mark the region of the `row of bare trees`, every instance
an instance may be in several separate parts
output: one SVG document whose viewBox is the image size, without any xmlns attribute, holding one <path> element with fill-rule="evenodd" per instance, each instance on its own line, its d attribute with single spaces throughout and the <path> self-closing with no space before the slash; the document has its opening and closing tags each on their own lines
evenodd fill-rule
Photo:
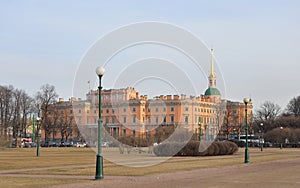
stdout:
<svg viewBox="0 0 300 188">
<path fill-rule="evenodd" d="M 12 86 L 0 86 L 0 135 L 1 141 L 7 141 L 10 135 L 15 138 L 21 135 L 26 134 L 26 127 L 28 119 L 28 115 L 33 111 L 33 99 L 23 90 L 16 89 Z"/>
<path fill-rule="evenodd" d="M 298 135 L 300 131 L 300 96 L 291 99 L 287 105 L 285 109 L 283 109 L 278 105 L 270 101 L 266 101 L 261 104 L 260 108 L 256 111 L 254 119 L 253 126 L 256 132 L 262 131 L 265 135 L 265 140 L 272 142 L 279 142 L 279 139 L 285 138 L 291 142 L 296 143 L 300 142 L 300 135 Z M 283 128 L 281 133 L 280 128 L 281 127 Z"/>
<path fill-rule="evenodd" d="M 58 96 L 53 85 L 46 84 L 41 86 L 40 90 L 36 92 L 33 97 L 29 96 L 24 90 L 17 89 L 12 86 L 0 86 L 0 145 L 4 143 L 6 144 L 10 143 L 11 144 L 17 145 L 17 138 L 24 137 L 30 134 L 27 132 L 27 128 L 31 123 L 31 119 L 33 116 L 37 117 L 41 117 L 41 122 L 37 124 L 36 123 L 35 134 L 39 133 L 42 128 L 45 134 L 45 138 L 46 142 L 49 141 L 50 133 L 57 130 L 60 130 L 62 138 L 70 136 L 71 129 L 70 126 L 74 127 L 75 123 L 73 119 L 71 114 L 65 115 L 67 114 L 58 113 L 56 108 L 51 107 L 56 101 Z M 51 113 L 56 115 L 49 116 Z M 16 143 L 12 143 L 13 140 Z"/>
<path fill-rule="evenodd" d="M 263 123 L 264 127 L 264 132 L 266 132 L 275 128 L 280 127 L 300 128 L 300 96 L 291 99 L 284 110 L 279 105 L 274 103 L 270 101 L 266 101 L 263 103 L 261 105 L 255 114 L 254 120 L 255 125 L 258 129 L 260 124 Z"/>
<path fill-rule="evenodd" d="M 68 107 L 63 106 L 59 105 L 52 105 L 47 109 L 48 113 L 48 116 L 46 116 L 45 121 L 45 125 L 47 126 L 45 130 L 45 141 L 48 142 L 51 137 L 53 141 L 56 137 L 55 132 L 59 131 L 61 139 L 61 141 L 66 141 L 71 137 L 80 137 L 79 128 L 78 130 L 74 116 L 70 111 Z"/>
<path fill-rule="evenodd" d="M 265 135 L 266 137 L 270 136 L 270 141 L 278 140 L 280 136 L 278 132 L 278 128 L 282 127 L 287 130 L 289 130 L 292 134 L 286 134 L 289 138 L 289 139 L 294 141 L 298 139 L 298 137 L 293 136 L 295 132 L 299 133 L 300 127 L 300 96 L 291 99 L 284 110 L 279 105 L 274 103 L 270 101 L 266 101 L 260 105 L 258 109 L 254 112 L 253 117 L 250 113 L 249 122 L 249 131 L 252 135 L 252 133 L 259 134 L 259 132 L 265 133 L 269 132 L 270 133 Z M 236 134 L 242 132 L 243 128 L 239 121 L 239 116 L 236 111 L 230 107 L 225 111 L 224 117 L 224 121 L 222 126 L 221 131 L 226 134 L 227 140 L 230 134 Z M 300 134 L 299 136 L 299 142 L 300 140 Z M 274 134 L 276 137 L 275 139 Z"/>
</svg>

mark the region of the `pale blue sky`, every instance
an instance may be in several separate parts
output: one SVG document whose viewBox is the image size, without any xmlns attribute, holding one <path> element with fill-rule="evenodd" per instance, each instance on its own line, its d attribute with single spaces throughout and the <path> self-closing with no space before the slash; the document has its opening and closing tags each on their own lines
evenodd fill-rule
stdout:
<svg viewBox="0 0 300 188">
<path fill-rule="evenodd" d="M 116 28 L 136 22 L 151 21 L 165 22 L 177 25 L 190 31 L 206 43 L 208 47 L 213 47 L 226 84 L 226 98 L 240 101 L 245 97 L 251 96 L 256 106 L 268 99 L 284 107 L 292 97 L 300 95 L 299 83 L 300 79 L 300 45 L 300 2 L 288 0 L 244 1 L 237 0 L 217 1 L 176 1 L 172 0 L 160 1 L 64 1 L 27 1 L 1 0 L 0 5 L 0 85 L 6 85 L 11 84 L 17 88 L 24 89 L 30 94 L 35 93 L 42 84 L 49 83 L 55 85 L 58 93 L 61 97 L 68 98 L 72 96 L 73 82 L 77 68 L 81 59 L 90 46 L 98 39 L 105 34 Z M 110 85 L 104 83 L 104 87 L 110 87 Z M 206 88 L 206 84 L 198 87 Z M 158 93 L 160 89 L 154 88 Z"/>
</svg>

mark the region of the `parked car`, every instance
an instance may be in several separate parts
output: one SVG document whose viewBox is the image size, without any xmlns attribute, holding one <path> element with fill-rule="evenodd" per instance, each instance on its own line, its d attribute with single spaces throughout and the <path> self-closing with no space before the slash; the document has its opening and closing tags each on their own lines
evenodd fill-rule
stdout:
<svg viewBox="0 0 300 188">
<path fill-rule="evenodd" d="M 76 147 L 87 147 L 87 143 L 85 142 L 77 142 L 76 145 Z"/>
<path fill-rule="evenodd" d="M 22 145 L 23 148 L 26 148 L 37 147 L 37 144 L 34 142 L 23 142 Z"/>
<path fill-rule="evenodd" d="M 59 147 L 73 147 L 73 145 L 68 142 L 61 142 L 59 145 Z"/>
<path fill-rule="evenodd" d="M 33 142 L 30 143 L 31 147 L 37 147 L 37 143 Z"/>
<path fill-rule="evenodd" d="M 59 147 L 57 146 L 59 145 L 54 142 L 50 142 L 52 141 L 48 142 L 43 141 L 40 145 L 42 147 Z"/>
</svg>

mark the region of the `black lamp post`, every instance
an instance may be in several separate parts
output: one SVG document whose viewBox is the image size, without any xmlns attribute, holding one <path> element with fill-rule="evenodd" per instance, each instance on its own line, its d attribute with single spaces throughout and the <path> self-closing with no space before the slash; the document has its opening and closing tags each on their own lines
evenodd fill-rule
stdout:
<svg viewBox="0 0 300 188">
<path fill-rule="evenodd" d="M 99 98 L 99 102 L 98 109 L 99 107 L 98 118 L 98 151 L 96 157 L 96 173 L 95 178 L 96 180 L 105 178 L 104 177 L 103 168 L 103 160 L 101 142 L 101 133 L 102 119 L 101 115 L 102 107 L 101 93 L 102 89 L 101 83 L 101 79 L 105 72 L 105 69 L 102 67 L 97 67 L 96 72 L 99 78 L 99 84 L 98 88 Z"/>
<path fill-rule="evenodd" d="M 248 125 L 247 118 L 248 120 L 247 113 L 248 113 L 247 110 L 247 106 L 250 101 L 250 99 L 246 98 L 244 98 L 245 110 L 245 116 L 246 132 L 246 141 L 245 152 L 245 156 L 244 163 L 249 163 L 249 159 L 248 146 Z"/>
</svg>

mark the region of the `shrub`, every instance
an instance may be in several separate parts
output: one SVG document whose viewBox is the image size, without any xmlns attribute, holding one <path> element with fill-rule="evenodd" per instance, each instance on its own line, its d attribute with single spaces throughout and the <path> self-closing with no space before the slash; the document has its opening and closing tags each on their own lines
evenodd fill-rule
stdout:
<svg viewBox="0 0 300 188">
<path fill-rule="evenodd" d="M 174 156 L 172 155 L 179 156 L 206 156 L 227 155 L 231 155 L 237 152 L 238 150 L 238 145 L 233 142 L 228 141 L 222 142 L 202 143 L 195 141 L 191 141 L 186 144 L 177 142 L 162 143 L 154 147 L 154 151 L 155 155 L 160 156 Z M 204 147 L 207 145 L 205 144 L 210 144 L 204 151 L 200 151 L 200 147 Z"/>
<path fill-rule="evenodd" d="M 235 142 L 228 141 L 226 142 L 225 142 L 228 148 L 226 155 L 231 155 L 237 152 L 238 151 L 238 147 L 237 144 L 233 143 Z"/>
<path fill-rule="evenodd" d="M 153 140 L 150 138 L 144 139 L 146 138 L 132 137 L 122 137 L 118 138 L 118 141 L 122 143 L 123 144 L 134 147 L 145 147 L 152 146 L 153 144 Z"/>
<path fill-rule="evenodd" d="M 154 146 L 153 150 L 155 154 L 155 155 L 160 156 L 171 156 L 176 155 L 180 153 L 184 154 L 187 151 L 182 150 L 185 144 L 186 143 L 174 142 L 168 142 L 166 143 L 162 143 L 156 146 Z"/>
</svg>

